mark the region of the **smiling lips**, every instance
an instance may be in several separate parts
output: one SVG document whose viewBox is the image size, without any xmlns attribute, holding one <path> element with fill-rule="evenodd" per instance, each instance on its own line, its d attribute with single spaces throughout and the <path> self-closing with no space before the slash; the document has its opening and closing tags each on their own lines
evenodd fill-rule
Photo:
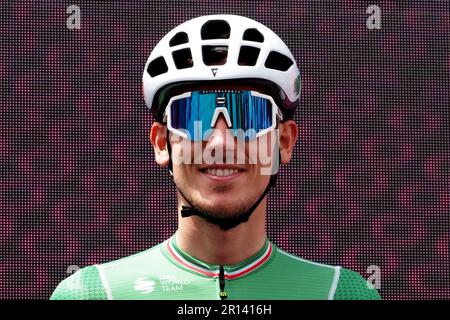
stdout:
<svg viewBox="0 0 450 320">
<path fill-rule="evenodd" d="M 207 166 L 199 168 L 200 172 L 201 172 L 210 178 L 214 180 L 228 180 L 236 177 L 242 174 L 245 170 L 244 168 L 238 166 L 222 165 L 216 165 L 212 166 Z"/>
</svg>

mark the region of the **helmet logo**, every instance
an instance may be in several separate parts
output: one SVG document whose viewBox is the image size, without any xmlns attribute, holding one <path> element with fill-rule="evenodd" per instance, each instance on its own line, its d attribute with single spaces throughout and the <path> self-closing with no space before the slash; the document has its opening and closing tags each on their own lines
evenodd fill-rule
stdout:
<svg viewBox="0 0 450 320">
<path fill-rule="evenodd" d="M 211 70 L 213 74 L 214 78 L 216 76 L 218 69 L 219 68 L 211 68 Z"/>
<path fill-rule="evenodd" d="M 300 91 L 300 75 L 299 75 L 295 78 L 294 83 L 294 91 L 296 95 L 299 95 Z"/>
</svg>

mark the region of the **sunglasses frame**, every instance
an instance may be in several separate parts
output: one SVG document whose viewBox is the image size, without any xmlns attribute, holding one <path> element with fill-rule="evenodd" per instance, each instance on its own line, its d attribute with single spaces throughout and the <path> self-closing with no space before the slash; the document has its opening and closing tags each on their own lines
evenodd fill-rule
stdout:
<svg viewBox="0 0 450 320">
<path fill-rule="evenodd" d="M 251 91 L 251 96 L 264 98 L 270 101 L 272 105 L 272 125 L 269 127 L 258 132 L 254 139 L 256 139 L 261 136 L 276 128 L 277 126 L 277 119 L 283 120 L 283 116 L 281 110 L 277 105 L 272 97 L 252 90 L 241 90 L 244 91 Z M 190 91 L 179 95 L 173 96 L 169 101 L 165 109 L 163 117 L 163 122 L 167 124 L 167 127 L 169 131 L 180 136 L 185 139 L 189 139 L 188 138 L 188 135 L 184 132 L 171 126 L 171 115 L 170 108 L 173 102 L 180 99 L 190 97 L 192 92 Z M 232 127 L 231 123 L 230 116 L 226 107 L 216 107 L 211 122 L 210 127 L 213 128 L 220 114 L 222 112 L 229 128 Z M 196 140 L 190 139 L 189 140 L 195 141 Z"/>
</svg>

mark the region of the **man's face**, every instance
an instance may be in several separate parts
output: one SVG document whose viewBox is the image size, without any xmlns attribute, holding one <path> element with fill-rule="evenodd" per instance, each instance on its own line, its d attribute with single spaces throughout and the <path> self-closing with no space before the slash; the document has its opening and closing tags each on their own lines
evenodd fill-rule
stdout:
<svg viewBox="0 0 450 320">
<path fill-rule="evenodd" d="M 248 141 L 240 141 L 232 135 L 222 114 L 216 122 L 214 129 L 207 141 L 193 142 L 170 133 L 171 139 L 174 181 L 180 191 L 195 208 L 216 218 L 226 218 L 238 216 L 246 212 L 258 199 L 267 187 L 270 177 L 269 173 L 272 162 L 274 146 L 276 135 L 273 131 L 254 140 Z"/>
<path fill-rule="evenodd" d="M 191 141 L 171 132 L 169 136 L 170 140 L 173 178 L 177 187 L 180 192 L 192 206 L 206 214 L 216 218 L 227 218 L 240 216 L 253 206 L 262 194 L 267 186 L 271 175 L 277 172 L 279 164 L 279 154 L 281 158 L 281 163 L 289 163 L 298 133 L 298 127 L 294 121 L 288 120 L 282 123 L 278 122 L 278 127 L 255 139 L 249 141 L 241 140 L 232 135 L 232 131 L 228 126 L 223 114 L 221 113 L 214 124 L 211 134 L 203 141 Z M 154 122 L 150 134 L 151 142 L 154 147 L 156 162 L 162 166 L 168 166 L 170 157 L 167 146 L 167 128 L 165 124 Z M 254 90 L 250 87 L 233 88 L 226 89 Z"/>
</svg>

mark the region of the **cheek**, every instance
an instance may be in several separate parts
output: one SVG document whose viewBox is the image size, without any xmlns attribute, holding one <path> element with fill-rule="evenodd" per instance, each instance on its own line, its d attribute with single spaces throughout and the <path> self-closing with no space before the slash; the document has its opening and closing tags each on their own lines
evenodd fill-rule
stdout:
<svg viewBox="0 0 450 320">
<path fill-rule="evenodd" d="M 258 165 L 253 165 L 251 169 L 248 173 L 244 183 L 245 185 L 245 190 L 249 190 L 250 192 L 254 192 L 255 188 L 257 189 L 261 186 L 265 184 L 268 177 L 262 174 L 261 173 L 261 167 Z"/>
<path fill-rule="evenodd" d="M 270 132 L 249 143 L 248 142 L 246 150 L 249 159 L 251 159 L 252 167 L 256 170 L 258 175 L 263 175 L 262 179 L 264 180 L 264 176 L 270 175 L 274 171 L 270 168 L 275 168 L 278 159 L 274 157 L 278 157 L 279 150 L 277 142 L 277 135 Z"/>
</svg>

